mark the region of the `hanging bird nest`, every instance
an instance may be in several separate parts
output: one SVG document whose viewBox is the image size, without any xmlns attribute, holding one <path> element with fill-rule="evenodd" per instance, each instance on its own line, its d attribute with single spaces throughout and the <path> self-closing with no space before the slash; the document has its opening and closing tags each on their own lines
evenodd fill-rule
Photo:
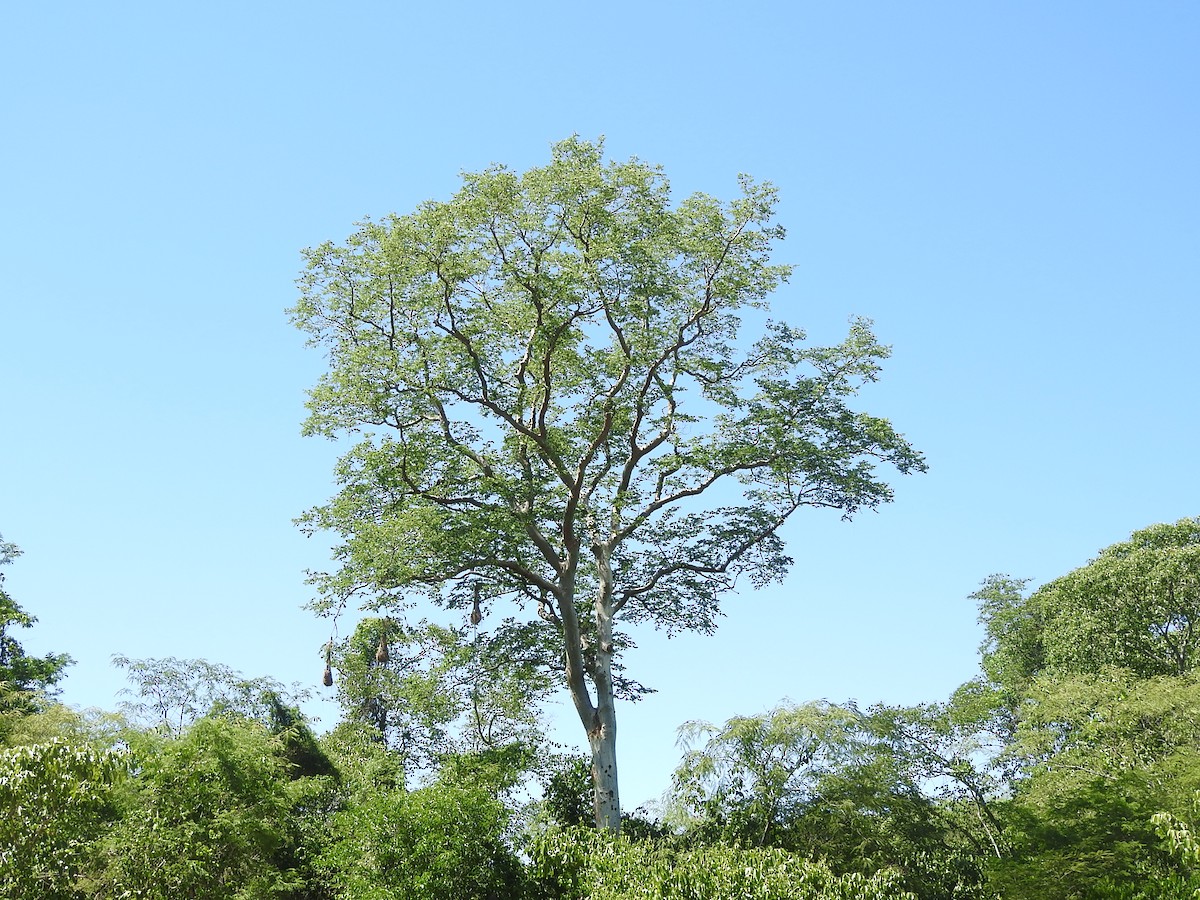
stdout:
<svg viewBox="0 0 1200 900">
<path fill-rule="evenodd" d="M 324 651 L 325 665 L 323 675 L 322 682 L 325 687 L 331 687 L 333 684 L 332 661 L 333 640 L 331 637 L 325 646 Z"/>
<path fill-rule="evenodd" d="M 482 619 L 482 614 L 480 606 L 480 586 L 477 582 L 474 586 L 473 605 L 469 618 L 472 626 L 478 626 Z"/>
<path fill-rule="evenodd" d="M 385 620 L 380 634 L 379 643 L 375 653 L 375 663 L 382 665 L 388 663 L 390 659 L 388 644 L 389 622 Z"/>
</svg>

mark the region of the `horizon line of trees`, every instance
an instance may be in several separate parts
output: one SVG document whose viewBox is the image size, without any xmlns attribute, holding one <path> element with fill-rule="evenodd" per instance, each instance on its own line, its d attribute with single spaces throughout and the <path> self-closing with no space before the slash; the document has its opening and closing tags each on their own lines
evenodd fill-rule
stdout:
<svg viewBox="0 0 1200 900">
<path fill-rule="evenodd" d="M 1085 565 L 1032 591 L 1019 579 L 992 575 L 974 596 L 984 630 L 979 674 L 945 700 L 908 707 L 783 701 L 770 711 L 681 726 L 682 755 L 662 809 L 625 814 L 620 838 L 595 829 L 588 759 L 559 752 L 538 728 L 537 701 L 551 684 L 541 653 L 520 654 L 504 628 L 478 637 L 430 623 L 402 628 L 385 617 L 368 618 L 332 651 L 343 718 L 328 734 L 316 736 L 297 707 L 302 692 L 204 660 L 115 660 L 128 672 L 132 695 L 120 713 L 79 712 L 54 699 L 70 660 L 66 654 L 27 657 L 15 632 L 36 622 L 0 585 L 0 895 L 13 898 L 192 897 L 363 900 L 390 898 L 789 898 L 1150 900 L 1191 897 L 1199 888 L 1200 761 L 1200 518 L 1138 530 Z M 1 542 L 4 564 L 16 559 L 17 548 Z"/>
</svg>

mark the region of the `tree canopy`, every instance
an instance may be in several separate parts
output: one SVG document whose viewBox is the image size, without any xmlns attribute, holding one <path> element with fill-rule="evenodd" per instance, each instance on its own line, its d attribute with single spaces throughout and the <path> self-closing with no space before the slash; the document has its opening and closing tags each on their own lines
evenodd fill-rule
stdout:
<svg viewBox="0 0 1200 900">
<path fill-rule="evenodd" d="M 1129 539 L 1105 548 L 1090 562 L 1026 594 L 1026 581 L 1001 575 L 990 576 L 975 595 L 986 637 L 981 648 L 984 676 L 993 685 L 1018 696 L 1039 675 L 1072 676 L 1092 673 L 1114 666 L 1140 677 L 1186 674 L 1200 664 L 1200 519 L 1190 519 L 1158 524 L 1134 532 Z"/>
<path fill-rule="evenodd" d="M 1172 862 L 1153 830 L 1152 819 L 1179 822 L 1190 816 L 1191 798 L 1200 785 L 1200 760 L 1195 751 L 1199 722 L 1196 691 L 1200 641 L 1200 519 L 1187 519 L 1137 530 L 1128 539 L 1105 548 L 1090 562 L 1027 593 L 1025 581 L 993 575 L 976 594 L 985 631 L 981 677 L 958 691 L 951 706 L 999 740 L 992 762 L 995 777 L 1012 795 L 997 805 L 1006 824 L 1001 857 L 990 864 L 990 882 L 1004 897 L 1038 897 L 1053 893 L 1066 897 L 1169 896 L 1190 877 Z"/>
<path fill-rule="evenodd" d="M 721 599 L 741 577 L 756 586 L 782 577 L 790 563 L 777 529 L 801 506 L 829 507 L 850 514 L 891 500 L 892 490 L 876 470 L 880 462 L 904 473 L 924 470 L 923 458 L 886 420 L 853 410 L 849 402 L 888 354 L 865 321 L 854 321 L 845 342 L 831 347 L 806 347 L 801 330 L 769 320 L 753 341 L 739 334 L 744 312 L 761 308 L 791 270 L 770 261 L 771 246 L 784 235 L 774 216 L 776 189 L 742 176 L 740 197 L 726 203 L 698 193 L 673 206 L 664 172 L 639 161 L 606 162 L 600 144 L 573 138 L 554 146 L 551 164 L 519 174 L 501 166 L 465 176 L 462 189 L 448 202 L 426 202 L 410 215 L 363 222 L 343 245 L 327 243 L 308 250 L 293 321 L 328 355 L 329 368 L 311 394 L 307 433 L 359 438 L 338 466 L 339 493 L 304 518 L 306 527 L 340 533 L 339 570 L 318 580 L 328 608 L 357 595 L 368 607 L 398 611 L 421 593 L 462 609 L 508 599 L 537 612 L 562 646 L 567 686 L 592 748 L 598 822 L 618 824 L 613 663 L 623 646 L 617 620 L 652 622 L 663 629 L 713 630 Z"/>
<path fill-rule="evenodd" d="M 1044 640 L 1047 667 L 1057 671 L 1093 672 L 1107 665 L 1122 667 L 1142 677 L 1185 674 L 1200 664 L 1200 519 L 1184 519 L 1172 524 L 1162 523 L 1134 532 L 1129 539 L 1106 548 L 1089 564 L 1047 584 L 1036 593 L 1046 626 Z"/>
</svg>

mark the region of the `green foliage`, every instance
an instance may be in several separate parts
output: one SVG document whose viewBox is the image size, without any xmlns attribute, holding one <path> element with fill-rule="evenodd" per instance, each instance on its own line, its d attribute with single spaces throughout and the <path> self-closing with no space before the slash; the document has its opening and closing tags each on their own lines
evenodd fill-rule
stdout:
<svg viewBox="0 0 1200 900">
<path fill-rule="evenodd" d="M 121 820 L 106 833 L 101 846 L 105 862 L 94 878 L 101 896 L 170 900 L 181 897 L 215 897 L 257 900 L 288 897 L 299 887 L 296 874 L 280 864 L 292 839 L 293 794 L 280 742 L 260 723 L 211 716 L 197 720 L 178 737 L 144 732 L 129 735 L 134 776 L 120 799 Z"/>
<path fill-rule="evenodd" d="M 1027 580 L 1010 578 L 1004 575 L 991 575 L 971 597 L 978 603 L 980 623 L 985 627 L 985 638 L 980 648 L 984 673 L 989 682 L 1011 692 L 1022 691 L 1034 676 L 1045 668 L 1044 613 L 1039 603 L 1029 601 L 1025 594 Z"/>
<path fill-rule="evenodd" d="M 1093 673 L 1109 666 L 1124 669 L 1138 677 L 1186 674 L 1200 662 L 1200 519 L 1184 519 L 1172 524 L 1159 524 L 1133 533 L 1130 540 L 1107 547 L 1090 563 L 1024 596 L 1024 581 L 993 575 L 974 596 L 980 603 L 980 616 L 987 633 L 983 647 L 983 670 L 990 682 L 1018 697 L 1040 673 L 1057 676 Z"/>
<path fill-rule="evenodd" d="M 4 743 L 5 733 L 24 716 L 37 711 L 44 703 L 45 698 L 53 694 L 56 686 L 73 660 L 66 654 L 48 654 L 43 657 L 32 657 L 26 654 L 21 644 L 12 633 L 15 628 L 29 628 L 37 621 L 16 602 L 4 587 L 4 573 L 0 570 L 0 746 Z M 22 553 L 14 544 L 5 542 L 0 537 L 0 567 L 10 564 Z"/>
<path fill-rule="evenodd" d="M 507 619 L 474 635 L 425 623 L 409 629 L 387 619 L 369 618 L 360 623 L 351 637 L 335 648 L 334 662 L 339 671 L 338 698 L 349 720 L 367 725 L 385 745 L 399 753 L 409 773 L 433 772 L 441 758 L 463 754 L 530 753 L 544 741 L 539 703 L 554 686 L 549 670 L 556 651 L 545 629 Z"/>
<path fill-rule="evenodd" d="M 38 710 L 13 719 L 2 743 L 14 747 L 48 743 L 58 740 L 75 747 L 89 746 L 98 749 L 110 749 L 118 746 L 127 723 L 121 716 L 94 709 L 80 710 L 55 702 L 41 702 Z"/>
<path fill-rule="evenodd" d="M 378 735 L 371 727 L 359 722 L 343 720 L 335 729 L 319 738 L 321 747 L 340 774 L 339 794 L 346 795 L 356 792 L 367 793 L 377 790 L 388 791 L 405 786 L 407 781 L 403 758 L 383 745 L 378 739 Z"/>
<path fill-rule="evenodd" d="M 652 841 L 636 841 L 587 829 L 551 830 L 536 837 L 530 848 L 531 875 L 543 897 L 567 900 L 633 900 L 640 898 L 670 900 L 916 900 L 915 895 L 902 890 L 896 873 L 884 871 L 868 876 L 856 873 L 837 875 L 827 866 L 777 848 L 740 848 L 718 845 L 682 850 Z"/>
<path fill-rule="evenodd" d="M 1008 896 L 1033 897 L 1052 888 L 1064 897 L 1091 897 L 1181 875 L 1162 848 L 1152 826 L 1152 816 L 1161 810 L 1184 816 L 1195 791 L 1200 790 L 1200 680 L 1195 676 L 1138 678 L 1123 670 L 1107 669 L 1091 675 L 1036 679 L 1022 707 L 1022 718 L 1009 754 L 1017 759 L 1022 775 L 1008 811 L 1012 855 L 994 866 L 993 880 Z"/>
<path fill-rule="evenodd" d="M 585 757 L 568 755 L 557 759 L 542 779 L 543 809 L 550 821 L 561 827 L 585 826 L 594 820 L 591 796 L 592 783 L 589 760 Z"/>
<path fill-rule="evenodd" d="M 350 796 L 327 820 L 328 841 L 313 863 L 337 900 L 388 900 L 411 897 L 426 900 L 478 900 L 520 897 L 524 882 L 523 868 L 504 840 L 509 814 L 503 804 L 485 787 L 441 780 L 411 793 L 393 785 Z"/>
<path fill-rule="evenodd" d="M 1107 669 L 1075 677 L 1041 678 L 1033 685 L 1022 707 L 1022 717 L 1011 752 L 1025 758 L 1033 770 L 1064 765 L 1109 773 L 1136 770 L 1159 765 L 1179 754 L 1200 753 L 1200 672 L 1177 678 L 1168 676 L 1140 679 L 1120 669 Z"/>
<path fill-rule="evenodd" d="M 1108 547 L 1086 565 L 1027 594 L 1024 582 L 993 575 L 976 594 L 985 631 L 981 678 L 960 688 L 951 704 L 960 720 L 997 739 L 1003 750 L 992 757 L 994 773 L 1008 781 L 1013 798 L 997 808 L 1006 825 L 1001 846 L 1005 853 L 989 865 L 990 883 L 1006 897 L 1085 898 L 1183 896 L 1188 878 L 1163 850 L 1151 826 L 1152 815 L 1184 816 L 1191 791 L 1200 787 L 1200 722 L 1196 673 L 1200 647 L 1200 519 L 1185 519 L 1136 531 L 1127 541 Z"/>
<path fill-rule="evenodd" d="M 322 748 L 303 715 L 297 707 L 287 703 L 275 693 L 269 691 L 265 697 L 269 715 L 268 728 L 280 741 L 280 754 L 290 766 L 288 773 L 291 779 L 306 777 L 329 776 L 337 779 L 340 775 L 329 757 Z"/>
<path fill-rule="evenodd" d="M 81 877 L 88 871 L 91 845 L 113 815 L 111 789 L 124 770 L 125 760 L 114 752 L 55 741 L 0 751 L 0 895 L 11 900 L 54 900 L 78 897 Z"/>
<path fill-rule="evenodd" d="M 822 855 L 836 871 L 871 872 L 888 866 L 900 872 L 905 887 L 925 900 L 962 900 L 993 897 L 985 885 L 983 867 L 987 859 L 1000 854 L 1003 841 L 995 810 L 998 787 L 978 766 L 979 746 L 971 729 L 960 727 L 950 706 L 929 705 L 904 708 L 874 706 L 862 717 L 858 751 L 818 781 L 815 801 L 804 808 L 789 829 L 790 846 L 802 852 Z"/>
<path fill-rule="evenodd" d="M 1047 665 L 1055 672 L 1089 672 L 1108 666 L 1122 667 L 1141 677 L 1184 674 L 1200 663 L 1200 520 L 1186 518 L 1174 524 L 1160 524 L 1134 533 L 1130 540 L 1107 548 L 1089 564 L 1039 589 L 1038 602 L 1049 625 L 1045 637 Z"/>
<path fill-rule="evenodd" d="M 1165 841 L 1169 850 L 1190 873 L 1200 874 L 1200 843 L 1197 839 L 1193 824 L 1200 812 L 1200 793 L 1193 796 L 1191 814 L 1188 818 L 1163 811 L 1156 813 L 1151 820 L 1156 833 Z"/>
<path fill-rule="evenodd" d="M 993 818 L 986 781 L 969 760 L 975 745 L 955 728 L 945 710 L 935 707 L 904 709 L 874 707 L 867 713 L 822 702 L 802 705 L 786 704 L 760 716 L 736 716 L 719 729 L 702 723 L 684 727 L 686 737 L 708 736 L 705 746 L 689 750 L 676 771 L 668 821 L 682 831 L 681 840 L 687 844 L 769 845 L 824 859 L 835 872 L 869 874 L 887 869 L 897 871 L 905 888 L 926 899 L 986 897 L 980 860 L 993 852 L 999 827 Z"/>
<path fill-rule="evenodd" d="M 1169 884 L 1164 882 L 1162 892 L 1153 896 L 1183 900 L 1197 900 L 1200 896 L 1200 842 L 1196 837 L 1196 824 L 1200 819 L 1200 792 L 1193 796 L 1190 814 L 1185 814 L 1181 811 L 1179 815 L 1164 811 L 1157 812 L 1151 819 L 1154 829 L 1182 870 L 1182 874 L 1171 877 Z M 1146 900 L 1151 900 L 1151 895 L 1147 895 Z"/>
<path fill-rule="evenodd" d="M 786 703 L 763 715 L 733 717 L 720 728 L 705 722 L 690 722 L 680 729 L 680 741 L 687 747 L 706 737 L 704 746 L 688 750 L 673 776 L 673 818 L 694 828 L 704 823 L 709 831 L 716 827 L 725 839 L 764 847 L 800 806 L 812 800 L 820 776 L 845 762 L 858 751 L 859 714 L 856 710 L 819 701 L 801 705 Z"/>
<path fill-rule="evenodd" d="M 406 790 L 403 760 L 381 744 L 369 726 L 346 721 L 320 742 L 342 776 L 337 782 L 326 780 L 324 792 L 310 805 L 303 823 L 302 856 L 311 864 L 313 896 L 343 900 L 377 900 L 381 898 L 519 898 L 523 889 L 523 869 L 509 846 L 513 823 L 511 802 L 505 802 L 515 773 L 521 771 L 528 762 L 508 758 L 509 749 L 443 757 L 436 781 L 416 790 Z"/>
<path fill-rule="evenodd" d="M 539 770 L 542 793 L 541 801 L 530 808 L 533 820 L 531 831 L 543 827 L 571 828 L 594 826 L 591 766 L 587 757 L 576 754 L 556 754 L 542 764 Z M 622 814 L 620 833 L 634 840 L 665 839 L 670 833 L 669 828 L 649 809 L 643 807 Z"/>
<path fill-rule="evenodd" d="M 199 719 L 211 715 L 223 715 L 269 723 L 279 716 L 278 704 L 292 705 L 307 696 L 308 692 L 294 685 L 290 691 L 270 677 L 248 678 L 227 666 L 202 659 L 181 660 L 171 657 L 156 659 L 132 659 L 115 653 L 113 664 L 126 670 L 133 689 L 125 689 L 122 693 L 135 695 L 139 700 L 124 702 L 124 712 L 134 719 L 178 736 Z"/>
</svg>

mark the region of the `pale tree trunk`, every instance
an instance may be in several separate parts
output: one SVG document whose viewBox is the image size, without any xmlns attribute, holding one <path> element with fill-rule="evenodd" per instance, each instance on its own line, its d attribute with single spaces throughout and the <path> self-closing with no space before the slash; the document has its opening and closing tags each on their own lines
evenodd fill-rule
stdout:
<svg viewBox="0 0 1200 900">
<path fill-rule="evenodd" d="M 606 555 L 597 554 L 600 573 L 600 592 L 595 602 L 596 642 L 592 680 L 597 692 L 594 702 L 587 683 L 587 669 L 579 618 L 580 610 L 574 602 L 574 567 L 568 568 L 562 579 L 559 606 L 566 651 L 565 656 L 567 681 L 573 704 L 588 737 L 593 785 L 593 804 L 596 827 L 616 833 L 620 827 L 620 808 L 617 773 L 615 700 L 612 680 L 613 628 L 611 602 L 611 574 Z"/>
<path fill-rule="evenodd" d="M 619 798 L 616 750 L 616 721 L 614 687 L 612 677 L 613 636 L 612 575 L 607 547 L 593 547 L 597 564 L 598 578 L 598 594 L 595 605 L 597 631 L 593 679 L 596 689 L 596 710 L 588 735 L 592 758 L 592 772 L 594 791 L 594 810 L 597 827 L 616 833 L 620 828 L 621 814 Z"/>
<path fill-rule="evenodd" d="M 597 828 L 605 829 L 615 833 L 619 831 L 621 820 L 617 772 L 616 749 L 616 723 L 611 696 L 606 704 L 602 702 L 597 710 L 594 722 L 595 727 L 587 731 L 592 758 L 592 776 L 594 792 L 594 814 Z M 607 713 L 603 710 L 607 705 Z"/>
</svg>

